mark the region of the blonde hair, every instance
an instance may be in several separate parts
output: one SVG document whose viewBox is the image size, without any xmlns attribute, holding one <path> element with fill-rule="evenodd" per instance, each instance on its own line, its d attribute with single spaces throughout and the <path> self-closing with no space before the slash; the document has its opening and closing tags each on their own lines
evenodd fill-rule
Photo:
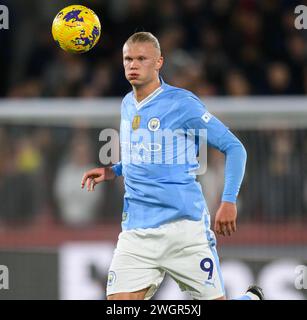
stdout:
<svg viewBox="0 0 307 320">
<path fill-rule="evenodd" d="M 126 40 L 125 44 L 134 43 L 141 43 L 148 42 L 152 44 L 159 52 L 161 55 L 161 50 L 159 41 L 158 40 L 152 33 L 148 32 L 137 32 L 132 35 Z"/>
</svg>

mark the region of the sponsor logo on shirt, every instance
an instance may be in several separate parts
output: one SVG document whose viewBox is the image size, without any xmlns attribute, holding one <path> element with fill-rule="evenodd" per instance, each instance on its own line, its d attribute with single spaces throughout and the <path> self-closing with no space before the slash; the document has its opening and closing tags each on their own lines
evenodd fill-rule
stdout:
<svg viewBox="0 0 307 320">
<path fill-rule="evenodd" d="M 201 117 L 204 121 L 204 122 L 208 123 L 212 117 L 212 113 L 211 115 L 207 110 L 207 113 L 206 111 L 202 117 Z"/>
</svg>

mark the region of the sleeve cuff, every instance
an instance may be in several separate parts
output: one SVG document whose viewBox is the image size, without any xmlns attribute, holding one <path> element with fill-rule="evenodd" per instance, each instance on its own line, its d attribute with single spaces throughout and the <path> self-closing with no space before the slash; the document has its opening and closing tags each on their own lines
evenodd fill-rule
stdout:
<svg viewBox="0 0 307 320">
<path fill-rule="evenodd" d="M 223 195 L 222 198 L 222 202 L 227 202 L 236 203 L 237 197 L 238 196 L 232 195 Z"/>
<path fill-rule="evenodd" d="M 116 164 L 111 167 L 116 176 L 121 176 L 122 174 L 122 167 L 121 163 L 117 163 L 119 164 Z"/>
</svg>

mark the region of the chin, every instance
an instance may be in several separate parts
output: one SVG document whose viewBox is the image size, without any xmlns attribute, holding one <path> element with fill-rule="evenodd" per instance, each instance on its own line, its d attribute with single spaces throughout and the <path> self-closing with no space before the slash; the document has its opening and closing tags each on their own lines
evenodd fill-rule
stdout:
<svg viewBox="0 0 307 320">
<path fill-rule="evenodd" d="M 142 85 L 142 81 L 138 79 L 133 79 L 129 80 L 130 84 L 135 86 L 139 86 Z"/>
</svg>

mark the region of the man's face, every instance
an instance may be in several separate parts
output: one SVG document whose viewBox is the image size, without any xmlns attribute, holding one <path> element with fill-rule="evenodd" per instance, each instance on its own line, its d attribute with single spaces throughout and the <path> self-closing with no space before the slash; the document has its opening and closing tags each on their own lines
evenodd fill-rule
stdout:
<svg viewBox="0 0 307 320">
<path fill-rule="evenodd" d="M 154 47 L 152 43 L 148 42 L 144 42 L 142 43 L 133 43 L 125 44 L 123 48 L 123 62 L 125 70 L 125 75 L 130 84 L 134 86 L 141 86 L 153 81 L 158 74 L 163 62 L 163 59 L 160 54 L 158 49 Z"/>
</svg>

